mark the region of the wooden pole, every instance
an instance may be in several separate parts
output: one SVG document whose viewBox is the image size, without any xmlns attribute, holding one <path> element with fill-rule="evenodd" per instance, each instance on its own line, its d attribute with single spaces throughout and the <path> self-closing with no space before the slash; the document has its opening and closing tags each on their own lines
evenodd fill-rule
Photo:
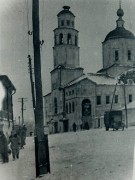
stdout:
<svg viewBox="0 0 135 180">
<path fill-rule="evenodd" d="M 126 97 L 126 96 L 125 83 L 125 81 L 123 86 L 124 94 L 124 101 L 125 107 L 126 119 L 126 128 L 128 128 L 128 123 L 127 110 Z"/>
<path fill-rule="evenodd" d="M 43 99 L 42 90 L 41 71 L 41 64 L 40 45 L 40 39 L 39 20 L 39 0 L 33 0 L 32 8 L 32 12 L 33 30 L 33 38 L 34 56 L 34 63 L 35 81 L 35 95 L 36 99 L 35 108 L 35 131 L 36 135 L 35 142 L 35 148 L 36 166 L 36 177 L 39 177 L 46 173 L 50 172 L 49 161 L 48 162 L 49 156 L 48 158 L 47 152 L 49 153 L 47 142 L 48 142 L 48 136 L 45 137 L 44 132 L 44 126 L 43 107 Z"/>
</svg>

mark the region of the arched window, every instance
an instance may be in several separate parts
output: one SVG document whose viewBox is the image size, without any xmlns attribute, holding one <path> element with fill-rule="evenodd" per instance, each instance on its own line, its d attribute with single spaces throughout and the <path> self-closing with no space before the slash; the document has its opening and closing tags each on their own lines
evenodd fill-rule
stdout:
<svg viewBox="0 0 135 180">
<path fill-rule="evenodd" d="M 128 50 L 128 60 L 131 60 L 131 50 Z"/>
<path fill-rule="evenodd" d="M 66 113 L 68 113 L 68 104 L 66 104 Z"/>
<path fill-rule="evenodd" d="M 69 33 L 67 36 L 67 44 L 72 44 L 71 34 Z"/>
<path fill-rule="evenodd" d="M 55 42 L 54 42 L 56 46 L 57 44 L 57 35 L 55 35 Z"/>
<path fill-rule="evenodd" d="M 59 44 L 63 44 L 63 35 L 62 32 L 59 36 Z"/>
<path fill-rule="evenodd" d="M 78 44 L 78 39 L 76 35 L 75 37 L 75 46 L 79 45 Z"/>
<path fill-rule="evenodd" d="M 75 105 L 73 101 L 72 103 L 72 112 L 76 111 L 75 110 Z"/>
<path fill-rule="evenodd" d="M 117 50 L 115 50 L 115 61 L 118 61 L 119 59 L 119 51 Z"/>
<path fill-rule="evenodd" d="M 71 113 L 71 103 L 69 103 L 69 113 Z"/>
<path fill-rule="evenodd" d="M 54 101 L 54 113 L 57 114 L 57 109 L 58 111 L 57 104 L 57 98 L 55 96 Z"/>
<path fill-rule="evenodd" d="M 89 99 L 84 99 L 82 102 L 82 116 L 90 116 L 91 114 L 91 103 Z"/>
</svg>

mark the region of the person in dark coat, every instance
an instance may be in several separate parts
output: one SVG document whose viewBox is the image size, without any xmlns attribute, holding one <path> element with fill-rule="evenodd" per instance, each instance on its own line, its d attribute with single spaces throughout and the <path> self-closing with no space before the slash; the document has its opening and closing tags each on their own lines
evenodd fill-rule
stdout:
<svg viewBox="0 0 135 180">
<path fill-rule="evenodd" d="M 19 135 L 21 139 L 21 149 L 25 148 L 24 147 L 25 144 L 26 146 L 26 141 L 25 143 L 26 137 L 26 133 L 27 129 L 23 124 L 23 127 L 20 127 L 19 134 Z"/>
<path fill-rule="evenodd" d="M 74 121 L 73 126 L 73 131 L 76 132 L 76 123 Z"/>
<path fill-rule="evenodd" d="M 4 163 L 5 163 L 9 161 L 8 152 L 8 145 L 6 137 L 3 132 L 4 131 L 0 131 L 0 152 L 3 164 Z"/>
<path fill-rule="evenodd" d="M 10 147 L 12 151 L 13 160 L 15 160 L 16 157 L 18 160 L 19 156 L 19 153 L 21 142 L 19 135 L 17 135 L 17 133 L 13 131 L 12 130 L 11 135 L 9 138 Z"/>
</svg>

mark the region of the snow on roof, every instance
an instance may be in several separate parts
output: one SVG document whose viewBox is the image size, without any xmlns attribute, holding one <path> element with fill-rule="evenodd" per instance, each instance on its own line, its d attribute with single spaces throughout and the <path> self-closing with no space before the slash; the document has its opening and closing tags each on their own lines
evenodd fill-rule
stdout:
<svg viewBox="0 0 135 180">
<path fill-rule="evenodd" d="M 87 79 L 98 85 L 115 85 L 117 82 L 117 80 L 107 75 L 98 73 L 89 73 L 87 74 L 86 74 L 72 81 L 66 85 L 66 87 L 70 86 L 79 82 L 85 79 Z"/>
<path fill-rule="evenodd" d="M 127 104 L 127 109 L 134 109 L 135 107 L 135 101 L 133 101 Z M 125 108 L 125 106 L 120 109 L 122 110 L 126 109 Z"/>
</svg>

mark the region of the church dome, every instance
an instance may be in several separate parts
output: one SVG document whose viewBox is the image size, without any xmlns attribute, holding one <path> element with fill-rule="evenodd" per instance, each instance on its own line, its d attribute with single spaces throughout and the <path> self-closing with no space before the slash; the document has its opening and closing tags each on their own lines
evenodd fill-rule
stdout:
<svg viewBox="0 0 135 180">
<path fill-rule="evenodd" d="M 118 10 L 117 11 L 118 20 L 116 21 L 116 25 L 117 25 L 115 29 L 108 33 L 106 37 L 105 38 L 104 42 L 105 42 L 110 39 L 126 38 L 127 39 L 135 39 L 135 37 L 133 33 L 128 30 L 127 31 L 124 27 L 124 20 L 121 18 L 124 16 L 124 12 L 122 8 L 121 7 L 121 3 L 120 6 Z"/>
<path fill-rule="evenodd" d="M 57 16 L 64 15 L 65 14 L 69 14 L 75 17 L 75 16 L 70 10 L 69 12 L 70 7 L 68 6 L 63 6 L 63 10 L 59 12 Z"/>
<path fill-rule="evenodd" d="M 127 30 L 123 27 L 117 27 L 117 28 L 108 33 L 108 34 L 105 39 L 104 42 L 110 39 L 122 38 L 131 39 L 135 39 L 135 37 L 133 33 L 128 30 Z"/>
</svg>

